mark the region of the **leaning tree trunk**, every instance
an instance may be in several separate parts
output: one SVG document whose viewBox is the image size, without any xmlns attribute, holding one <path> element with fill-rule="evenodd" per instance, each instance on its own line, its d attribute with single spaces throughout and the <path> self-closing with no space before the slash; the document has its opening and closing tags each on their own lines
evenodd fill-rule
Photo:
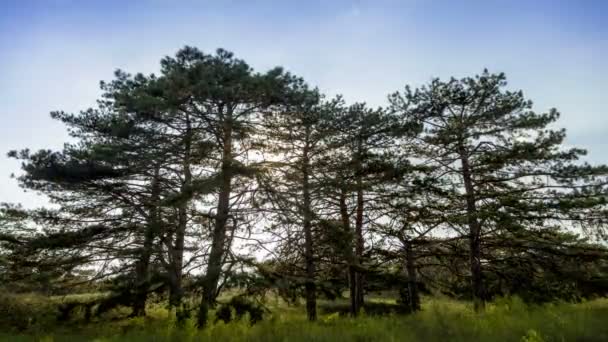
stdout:
<svg viewBox="0 0 608 342">
<path fill-rule="evenodd" d="M 208 268 L 203 283 L 203 292 L 198 317 L 198 326 L 202 328 L 206 325 L 209 307 L 214 305 L 217 294 L 217 289 L 221 272 L 222 264 L 225 252 L 226 232 L 226 224 L 229 217 L 230 200 L 232 176 L 232 122 L 231 113 L 229 110 L 223 120 L 222 131 L 223 129 L 223 144 L 221 174 L 221 179 L 216 217 L 212 238 L 212 243 L 208 261 Z"/>
<path fill-rule="evenodd" d="M 147 221 L 145 229 L 143 245 L 140 257 L 136 265 L 136 278 L 135 293 L 131 316 L 144 316 L 149 284 L 149 266 L 152 253 L 153 245 L 154 240 L 158 234 L 159 226 L 159 210 L 158 205 L 160 193 L 160 185 L 159 181 L 160 165 L 155 165 L 154 174 L 151 184 L 151 193 L 147 211 Z"/>
<path fill-rule="evenodd" d="M 465 192 L 467 213 L 467 218 L 469 229 L 470 265 L 472 292 L 475 311 L 482 311 L 485 306 L 484 286 L 483 282 L 481 260 L 481 228 L 477 216 L 477 209 L 469 159 L 463 144 L 460 144 L 459 149 L 461 159 L 463 180 L 465 188 Z"/>
</svg>

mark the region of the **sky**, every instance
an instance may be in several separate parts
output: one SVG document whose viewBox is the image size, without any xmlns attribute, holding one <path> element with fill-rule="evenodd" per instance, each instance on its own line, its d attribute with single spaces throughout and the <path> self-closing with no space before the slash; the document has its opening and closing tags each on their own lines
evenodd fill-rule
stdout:
<svg viewBox="0 0 608 342">
<path fill-rule="evenodd" d="M 300 76 L 329 95 L 342 94 L 348 102 L 364 101 L 373 106 L 385 105 L 387 95 L 408 85 L 421 86 L 435 77 L 443 78 L 472 76 L 487 68 L 492 72 L 506 72 L 511 89 L 522 89 L 540 113 L 554 107 L 563 113 L 558 125 L 568 130 L 567 144 L 589 149 L 587 160 L 593 163 L 608 163 L 608 57 L 608 0 L 492 0 L 314 1 L 149 0 L 145 1 L 0 0 L 0 202 L 22 203 L 27 207 L 45 205 L 45 199 L 20 189 L 10 174 L 20 172 L 19 162 L 5 157 L 9 150 L 27 148 L 34 150 L 42 148 L 59 149 L 68 138 L 65 128 L 50 118 L 49 112 L 56 110 L 75 112 L 94 106 L 99 94 L 99 80 L 111 80 L 115 69 L 147 73 L 158 72 L 160 59 L 186 45 L 196 46 L 209 54 L 219 47 L 232 51 L 260 72 L 279 65 Z"/>
</svg>

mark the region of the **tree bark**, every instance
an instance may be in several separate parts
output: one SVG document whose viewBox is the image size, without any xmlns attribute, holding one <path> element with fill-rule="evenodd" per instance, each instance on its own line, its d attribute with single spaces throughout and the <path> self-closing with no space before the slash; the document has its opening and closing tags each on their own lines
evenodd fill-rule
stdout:
<svg viewBox="0 0 608 342">
<path fill-rule="evenodd" d="M 310 134 L 310 127 L 306 127 L 306 134 L 307 140 L 303 150 L 302 167 L 302 172 L 303 180 L 302 184 L 303 198 L 303 227 L 305 238 L 305 250 L 306 280 L 305 288 L 306 296 L 306 307 L 308 320 L 313 321 L 317 319 L 316 306 L 316 295 L 315 272 L 312 227 L 311 198 L 310 194 L 309 173 L 310 172 L 309 145 L 308 141 Z"/>
<path fill-rule="evenodd" d="M 183 273 L 184 239 L 188 221 L 188 205 L 190 200 L 189 196 L 185 196 L 179 203 L 178 212 L 178 222 L 175 237 L 174 245 L 172 249 L 171 268 L 171 281 L 170 306 L 180 310 L 183 293 L 182 283 Z M 191 155 L 192 133 L 189 117 L 186 117 L 186 130 L 184 138 L 184 147 L 183 166 L 184 177 L 181 185 L 180 192 L 182 196 L 186 195 L 191 189 L 192 182 L 191 163 Z"/>
<path fill-rule="evenodd" d="M 152 253 L 152 249 L 154 240 L 158 234 L 159 226 L 159 215 L 158 204 L 160 193 L 160 185 L 159 180 L 160 166 L 155 164 L 154 175 L 151 184 L 151 193 L 148 205 L 148 214 L 142 250 L 140 257 L 136 265 L 136 283 L 135 296 L 131 316 L 144 316 L 149 284 L 149 265 Z"/>
<path fill-rule="evenodd" d="M 411 241 L 406 244 L 406 268 L 408 280 L 409 308 L 410 312 L 415 312 L 420 310 L 420 301 L 417 283 L 417 276 L 415 264 L 415 258 Z"/>
<path fill-rule="evenodd" d="M 356 173 L 356 206 L 355 229 L 355 264 L 360 267 L 362 262 L 364 246 L 363 231 L 364 196 L 363 191 L 362 159 L 363 150 L 361 138 L 359 138 L 355 169 Z M 356 290 L 357 312 L 364 304 L 364 289 L 363 285 L 364 279 L 362 272 L 356 272 Z"/>
<path fill-rule="evenodd" d="M 469 159 L 463 144 L 461 143 L 459 147 L 459 153 L 461 158 L 463 182 L 464 182 L 467 213 L 467 218 L 469 229 L 470 263 L 472 293 L 475 311 L 482 311 L 485 306 L 484 286 L 482 274 L 481 255 L 481 228 L 477 216 L 477 212 L 475 195 L 470 166 Z"/>
<path fill-rule="evenodd" d="M 348 272 L 350 296 L 350 313 L 353 317 L 357 315 L 359 311 L 359 302 L 357 298 L 357 280 L 356 271 L 354 265 L 354 256 L 351 241 L 348 244 L 347 256 L 346 254 L 348 265 Z M 352 237 L 352 234 L 350 226 L 350 222 L 346 200 L 346 190 L 342 187 L 340 191 L 339 203 L 342 225 L 345 232 Z"/>
</svg>

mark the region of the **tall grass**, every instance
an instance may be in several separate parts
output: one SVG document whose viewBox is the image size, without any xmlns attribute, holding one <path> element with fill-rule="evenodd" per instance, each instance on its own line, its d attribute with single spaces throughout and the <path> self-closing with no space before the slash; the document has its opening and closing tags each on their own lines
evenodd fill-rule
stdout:
<svg viewBox="0 0 608 342">
<path fill-rule="evenodd" d="M 516 341 L 520 342 L 561 341 L 608 341 L 608 300 L 604 299 L 578 304 L 559 303 L 540 306 L 527 306 L 516 298 L 497 300 L 487 306 L 487 310 L 480 314 L 474 313 L 469 304 L 443 299 L 426 300 L 423 304 L 423 310 L 415 315 L 362 316 L 355 319 L 340 316 L 336 313 L 325 314 L 315 323 L 307 322 L 301 308 L 274 307 L 272 314 L 264 321 L 253 326 L 245 319 L 227 324 L 221 323 L 211 325 L 203 331 L 198 331 L 191 320 L 178 329 L 169 318 L 166 310 L 161 307 L 151 308 L 149 317 L 123 320 L 113 322 L 99 321 L 88 326 L 79 328 L 77 333 L 74 327 L 57 327 L 54 332 L 38 332 L 26 334 L 0 334 L 0 341 L 42 341 L 49 342 L 72 341 L 94 341 L 98 342 L 127 341 L 303 341 L 458 341 Z"/>
</svg>

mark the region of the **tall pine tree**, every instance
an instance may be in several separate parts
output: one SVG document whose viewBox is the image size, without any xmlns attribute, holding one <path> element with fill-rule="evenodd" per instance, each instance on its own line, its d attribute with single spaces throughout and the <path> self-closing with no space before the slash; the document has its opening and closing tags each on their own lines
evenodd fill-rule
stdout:
<svg viewBox="0 0 608 342">
<path fill-rule="evenodd" d="M 413 91 L 409 88 L 390 97 L 393 109 L 423 123 L 425 128 L 423 135 L 426 157 L 442 170 L 445 178 L 458 193 L 453 199 L 453 205 L 461 211 L 449 222 L 456 230 L 465 233 L 469 242 L 471 287 L 476 310 L 482 310 L 486 298 L 484 284 L 484 239 L 502 231 L 557 229 L 568 229 L 577 225 L 590 230 L 604 226 L 607 222 L 602 209 L 606 200 L 606 166 L 590 166 L 579 161 L 586 152 L 580 148 L 564 148 L 565 130 L 554 130 L 549 127 L 560 117 L 555 109 L 543 114 L 532 112 L 532 102 L 525 99 L 521 91 L 507 91 L 505 74 L 491 74 L 485 71 L 481 75 L 460 80 L 452 79 L 446 82 L 435 79 L 429 85 Z"/>
</svg>

